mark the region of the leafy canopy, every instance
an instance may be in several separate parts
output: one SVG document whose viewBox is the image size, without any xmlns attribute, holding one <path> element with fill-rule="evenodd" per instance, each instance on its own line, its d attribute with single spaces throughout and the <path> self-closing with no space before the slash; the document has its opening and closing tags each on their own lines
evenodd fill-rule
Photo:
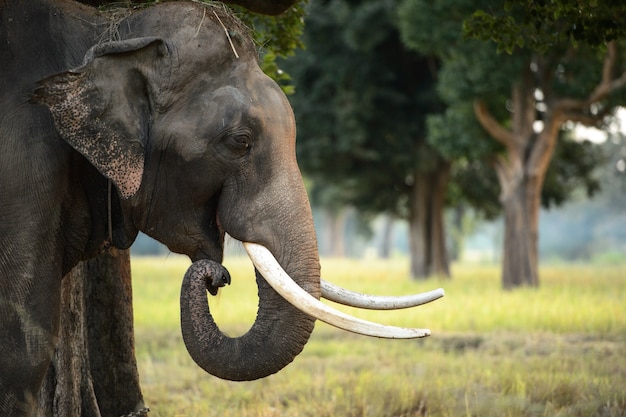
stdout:
<svg viewBox="0 0 626 417">
<path fill-rule="evenodd" d="M 363 210 L 373 212 L 390 211 L 405 215 L 407 196 L 416 170 L 429 171 L 439 156 L 425 143 L 425 115 L 441 111 L 442 105 L 434 90 L 434 70 L 437 64 L 426 56 L 406 49 L 402 43 L 395 22 L 396 0 L 349 1 L 345 0 L 320 0 L 311 3 L 304 34 L 305 50 L 299 52 L 284 65 L 293 76 L 297 91 L 291 99 L 298 123 L 298 154 L 302 169 L 319 185 L 332 185 L 342 190 L 333 194 Z"/>
<path fill-rule="evenodd" d="M 624 3 L 611 0 L 553 0 L 547 1 L 525 0 L 507 0 L 502 3 L 494 2 L 487 7 L 479 8 L 464 22 L 464 34 L 468 37 L 484 40 L 492 40 L 497 43 L 499 52 L 504 50 L 511 54 L 516 48 L 527 48 L 545 53 L 549 48 L 566 44 L 577 46 L 582 43 L 597 47 L 614 40 L 626 38 L 626 7 Z"/>
<path fill-rule="evenodd" d="M 486 103 L 495 119 L 505 128 L 512 129 L 511 93 L 513 88 L 528 68 L 532 68 L 535 82 L 537 114 L 535 121 L 540 124 L 549 101 L 561 98 L 585 99 L 601 78 L 603 51 L 580 40 L 579 45 L 562 44 L 546 49 L 547 42 L 537 49 L 538 39 L 550 39 L 551 34 L 561 33 L 554 28 L 548 29 L 549 22 L 537 15 L 538 7 L 544 13 L 546 5 L 566 2 L 538 2 L 533 7 L 523 7 L 533 1 L 512 2 L 505 0 L 402 0 L 398 10 L 398 21 L 404 44 L 420 53 L 435 55 L 441 63 L 436 91 L 448 106 L 444 113 L 429 116 L 427 126 L 429 143 L 447 158 L 458 161 L 453 170 L 453 178 L 457 184 L 464 184 L 462 192 L 473 204 L 489 201 L 484 198 L 489 191 L 494 192 L 495 176 L 479 172 L 504 153 L 504 147 L 490 136 L 477 122 L 473 108 L 474 100 L 479 99 Z M 571 141 L 571 135 L 563 134 L 548 172 L 542 196 L 544 206 L 565 202 L 577 186 L 583 186 L 591 193 L 597 189 L 598 183 L 593 177 L 594 168 L 602 159 L 600 154 L 588 144 Z M 506 40 L 508 27 L 493 25 L 477 39 L 468 36 L 468 31 L 477 16 L 485 16 L 488 12 L 512 22 L 533 22 L 535 18 L 542 23 L 541 29 L 524 36 L 526 43 L 516 43 L 510 54 L 499 53 L 498 46 L 490 38 L 496 31 L 500 39 Z M 616 97 L 605 102 L 609 109 L 620 99 Z M 511 29 L 511 36 L 524 32 L 524 27 Z M 492 207 L 484 206 L 493 214 Z M 559 15 L 562 20 L 568 16 Z"/>
</svg>

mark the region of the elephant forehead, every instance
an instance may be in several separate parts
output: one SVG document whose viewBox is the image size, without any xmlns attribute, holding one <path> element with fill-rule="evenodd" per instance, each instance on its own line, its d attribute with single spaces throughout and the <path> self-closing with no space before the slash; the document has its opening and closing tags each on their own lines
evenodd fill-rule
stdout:
<svg viewBox="0 0 626 417">
<path fill-rule="evenodd" d="M 192 106 L 196 109 L 200 109 L 201 113 L 201 119 L 196 126 L 201 129 L 220 129 L 239 124 L 250 118 L 251 99 L 237 88 L 232 86 L 224 86 L 199 98 L 200 102 Z"/>
<path fill-rule="evenodd" d="M 247 109 L 251 103 L 251 99 L 243 94 L 241 90 L 233 86 L 223 86 L 208 94 L 206 104 L 213 109 L 217 106 L 230 106 L 243 109 Z"/>
</svg>

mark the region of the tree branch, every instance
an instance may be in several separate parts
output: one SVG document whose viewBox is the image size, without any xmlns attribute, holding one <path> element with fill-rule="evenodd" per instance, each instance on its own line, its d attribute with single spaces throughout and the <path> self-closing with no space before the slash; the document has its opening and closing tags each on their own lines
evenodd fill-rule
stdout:
<svg viewBox="0 0 626 417">
<path fill-rule="evenodd" d="M 504 155 L 499 155 L 490 161 L 495 170 L 500 187 L 500 192 L 499 199 L 502 204 L 509 199 L 513 194 L 523 177 L 523 165 L 518 153 L 514 151 Z"/>
<path fill-rule="evenodd" d="M 588 106 L 588 102 L 584 100 L 575 99 L 569 98 L 564 98 L 566 99 L 561 99 L 557 101 L 554 107 L 555 112 L 565 112 L 569 110 L 582 110 Z"/>
<path fill-rule="evenodd" d="M 603 111 L 595 115 L 570 112 L 563 112 L 561 115 L 561 120 L 566 121 L 576 122 L 588 126 L 597 127 L 600 122 L 608 115 L 609 111 Z"/>
<path fill-rule="evenodd" d="M 607 44 L 607 52 L 604 60 L 602 74 L 602 79 L 600 83 L 589 96 L 588 101 L 590 103 L 596 102 L 604 98 L 616 89 L 620 88 L 626 84 L 626 72 L 624 72 L 617 78 L 613 79 L 613 75 L 615 71 L 617 56 L 617 46 L 614 40 Z"/>
<path fill-rule="evenodd" d="M 626 85 L 626 71 L 621 73 L 618 77 L 613 78 L 617 61 L 617 47 L 616 42 L 612 41 L 607 44 L 607 52 L 604 59 L 602 71 L 602 78 L 600 82 L 590 94 L 586 100 L 568 99 L 561 99 L 555 104 L 555 112 L 565 112 L 569 110 L 576 110 L 583 111 L 594 103 L 604 99 L 614 91 Z"/>
<path fill-rule="evenodd" d="M 504 145 L 505 147 L 510 148 L 514 146 L 514 138 L 512 132 L 502 126 L 491 114 L 487 108 L 486 104 L 481 100 L 474 100 L 473 105 L 474 112 L 477 119 L 483 128 L 496 140 Z"/>
</svg>

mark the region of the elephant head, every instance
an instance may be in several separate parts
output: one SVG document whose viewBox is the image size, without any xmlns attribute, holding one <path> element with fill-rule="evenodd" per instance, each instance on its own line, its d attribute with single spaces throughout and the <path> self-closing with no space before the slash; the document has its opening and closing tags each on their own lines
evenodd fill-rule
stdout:
<svg viewBox="0 0 626 417">
<path fill-rule="evenodd" d="M 352 321 L 320 307 L 320 268 L 311 210 L 295 156 L 296 123 L 288 101 L 277 84 L 259 70 L 257 52 L 245 29 L 221 9 L 194 3 L 165 3 L 138 11 L 117 27 L 122 39 L 93 46 L 78 67 L 42 80 L 33 100 L 49 107 L 59 135 L 114 185 L 117 192 L 110 225 L 113 243 L 131 241 L 139 229 L 168 246 L 172 251 L 188 255 L 194 263 L 185 278 L 181 298 L 183 336 L 193 360 L 210 373 L 225 379 L 252 380 L 282 370 L 303 348 L 314 327 L 315 316 L 331 322 L 339 316 L 340 326 L 355 331 L 362 330 L 345 324 Z M 231 279 L 221 265 L 225 232 L 246 244 L 256 266 L 259 303 L 257 319 L 247 335 L 231 339 L 218 330 L 207 308 L 206 291 L 214 293 Z M 406 329 L 404 336 L 397 333 L 390 337 L 420 337 L 428 333 Z M 267 284 L 270 276 L 278 275 L 287 285 Z M 385 336 L 388 329 L 382 327 L 369 333 Z M 269 263 L 259 258 L 271 254 Z"/>
</svg>

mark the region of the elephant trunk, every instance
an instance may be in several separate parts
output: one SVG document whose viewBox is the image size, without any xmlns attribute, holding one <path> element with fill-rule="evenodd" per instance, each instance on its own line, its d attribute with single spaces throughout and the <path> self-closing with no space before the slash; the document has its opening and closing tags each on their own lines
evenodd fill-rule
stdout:
<svg viewBox="0 0 626 417">
<path fill-rule="evenodd" d="M 256 319 L 250 330 L 240 337 L 232 338 L 224 334 L 217 326 L 208 307 L 206 293 L 211 284 L 222 280 L 221 274 L 226 273 L 222 266 L 212 261 L 202 260 L 191 265 L 184 277 L 181 293 L 181 327 L 187 350 L 196 363 L 207 372 L 222 379 L 241 381 L 259 379 L 277 372 L 290 363 L 302 350 L 314 328 L 315 319 L 302 312 L 285 300 L 268 284 L 260 273 L 256 270 L 256 279 L 258 287 L 259 305 Z M 316 245 L 307 250 L 313 256 L 301 256 L 304 252 L 291 246 L 286 253 L 279 254 L 278 260 L 300 286 L 315 297 L 319 298 L 319 278 L 320 274 Z M 314 240 L 301 238 L 300 242 L 310 245 Z"/>
</svg>

